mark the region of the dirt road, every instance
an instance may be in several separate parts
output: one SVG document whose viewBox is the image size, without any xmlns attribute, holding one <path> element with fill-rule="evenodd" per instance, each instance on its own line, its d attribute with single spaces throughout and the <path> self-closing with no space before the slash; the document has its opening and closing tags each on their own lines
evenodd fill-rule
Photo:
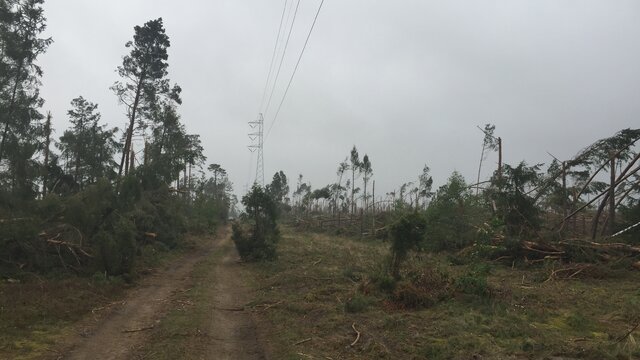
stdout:
<svg viewBox="0 0 640 360">
<path fill-rule="evenodd" d="M 248 289 L 238 280 L 239 268 L 237 253 L 231 239 L 227 235 L 219 245 L 224 255 L 221 260 L 216 266 L 214 274 L 214 294 L 210 308 L 211 319 L 209 325 L 210 342 L 208 348 L 209 359 L 266 359 L 258 343 L 256 329 L 250 312 L 245 310 L 243 306 L 250 301 Z"/>
<path fill-rule="evenodd" d="M 125 300 L 110 307 L 99 321 L 85 321 L 78 329 L 79 336 L 71 340 L 69 350 L 60 359 L 135 359 L 139 349 L 154 341 L 154 329 L 176 304 L 172 299 L 188 289 L 192 284 L 191 278 L 195 265 L 216 253 L 217 262 L 208 282 L 214 289 L 210 291 L 211 297 L 205 301 L 210 319 L 206 333 L 207 349 L 206 354 L 184 354 L 183 359 L 261 359 L 265 358 L 257 340 L 255 327 L 250 313 L 241 307 L 249 300 L 248 290 L 238 279 L 238 257 L 234 246 L 229 237 L 229 231 L 222 231 L 206 248 L 177 260 L 164 270 L 158 272 L 143 280 L 140 285 L 128 293 Z"/>
</svg>

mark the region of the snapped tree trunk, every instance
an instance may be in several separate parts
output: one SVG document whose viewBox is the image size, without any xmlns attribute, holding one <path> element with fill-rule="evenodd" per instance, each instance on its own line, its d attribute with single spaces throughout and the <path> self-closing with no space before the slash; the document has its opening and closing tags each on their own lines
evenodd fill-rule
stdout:
<svg viewBox="0 0 640 360">
<path fill-rule="evenodd" d="M 144 71 L 140 76 L 137 86 L 136 91 L 136 95 L 131 110 L 129 127 L 128 127 L 126 135 L 125 145 L 123 149 L 122 157 L 119 169 L 118 175 L 121 176 L 124 168 L 127 164 L 132 138 L 138 106 L 139 106 L 142 89 L 143 82 L 146 78 Z M 128 169 L 125 169 L 125 175 L 127 175 Z"/>
<path fill-rule="evenodd" d="M 479 186 L 481 174 L 481 169 L 484 156 L 485 147 L 485 143 L 483 140 L 483 144 L 481 154 L 477 176 L 476 189 L 476 195 L 479 195 Z"/>
<path fill-rule="evenodd" d="M 352 169 L 352 183 L 351 202 L 351 214 L 354 215 L 355 213 L 354 193 L 355 185 L 355 169 Z"/>
<path fill-rule="evenodd" d="M 616 180 L 615 161 L 615 157 L 613 153 L 612 153 L 610 169 L 610 182 L 611 184 L 609 196 L 609 235 L 613 235 L 615 230 L 615 186 Z"/>
<path fill-rule="evenodd" d="M 629 172 L 632 167 L 640 158 L 640 154 L 637 155 L 625 168 L 618 176 L 616 180 L 615 175 L 615 159 L 619 153 L 613 154 L 610 166 L 613 168 L 611 176 L 613 180 L 610 188 L 604 194 L 604 198 L 600 204 L 594 217 L 592 225 L 592 239 L 595 239 L 597 233 L 599 220 L 606 206 L 612 203 L 610 197 L 613 198 L 613 210 L 615 213 L 615 187 L 623 181 L 639 171 L 640 171 L 640 166 Z M 609 216 L 611 216 L 610 212 Z"/>
<path fill-rule="evenodd" d="M 501 179 L 502 177 L 502 167 L 503 169 L 502 163 L 503 165 L 502 156 L 503 151 L 502 146 L 502 141 L 501 137 L 499 137 L 497 138 L 498 144 L 498 151 L 499 155 L 498 164 L 498 178 Z"/>
</svg>

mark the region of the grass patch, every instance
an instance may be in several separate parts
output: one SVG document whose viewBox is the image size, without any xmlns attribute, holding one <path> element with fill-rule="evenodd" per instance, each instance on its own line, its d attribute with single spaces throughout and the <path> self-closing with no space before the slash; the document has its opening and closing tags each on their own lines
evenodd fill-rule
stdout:
<svg viewBox="0 0 640 360">
<path fill-rule="evenodd" d="M 454 266 L 446 255 L 421 253 L 408 259 L 403 279 L 395 282 L 381 271 L 389 245 L 378 240 L 364 240 L 320 234 L 296 233 L 285 227 L 278 250 L 279 258 L 274 262 L 248 265 L 256 290 L 254 304 L 283 303 L 256 313 L 267 337 L 270 357 L 280 359 L 298 359 L 300 352 L 315 358 L 342 358 L 357 359 L 388 358 L 468 359 L 474 356 L 485 358 L 545 358 L 558 357 L 596 359 L 633 359 L 638 350 L 628 343 L 614 343 L 632 327 L 635 315 L 639 313 L 640 293 L 637 288 L 640 273 L 627 271 L 608 278 L 555 279 L 544 282 L 550 275 L 545 267 L 513 268 L 479 260 Z M 436 292 L 429 306 L 398 307 L 390 296 L 402 294 L 409 302 L 417 301 L 416 294 L 424 294 L 407 288 L 407 284 L 416 284 L 422 275 L 426 284 L 442 282 L 451 286 L 440 298 Z M 362 335 L 354 346 L 355 333 L 351 327 L 353 323 Z M 302 347 L 292 345 L 306 338 L 313 338 Z"/>
<path fill-rule="evenodd" d="M 103 279 L 67 277 L 63 279 L 57 279 L 35 280 L 24 283 L 0 283 L 0 358 L 7 359 L 27 359 L 40 358 L 64 336 L 66 327 L 81 319 L 93 309 L 107 304 L 120 296 L 126 287 L 124 280 L 108 281 Z"/>
<path fill-rule="evenodd" d="M 81 277 L 63 273 L 50 274 L 46 277 L 24 272 L 16 272 L 9 278 L 0 278 L 0 359 L 37 359 L 54 355 L 52 351 L 62 340 L 71 335 L 74 324 L 91 314 L 92 310 L 100 308 L 122 299 L 126 289 L 135 286 L 135 279 L 169 263 L 185 253 L 201 246 L 201 238 L 187 236 L 180 248 L 170 251 L 162 248 L 149 245 L 140 248 L 133 277 L 109 277 L 102 273 L 97 273 L 89 277 Z"/>
<path fill-rule="evenodd" d="M 153 340 L 137 352 L 141 358 L 164 360 L 186 358 L 187 353 L 190 359 L 206 358 L 207 345 L 210 340 L 207 335 L 209 324 L 211 320 L 211 299 L 213 299 L 215 290 L 212 281 L 216 264 L 220 261 L 222 253 L 220 248 L 196 264 L 191 274 L 191 283 L 186 291 L 179 292 L 172 300 L 172 309 L 150 333 Z"/>
<path fill-rule="evenodd" d="M 348 299 L 345 303 L 345 311 L 348 313 L 355 313 L 364 312 L 376 300 L 371 297 L 359 294 L 355 294 L 352 298 Z"/>
</svg>

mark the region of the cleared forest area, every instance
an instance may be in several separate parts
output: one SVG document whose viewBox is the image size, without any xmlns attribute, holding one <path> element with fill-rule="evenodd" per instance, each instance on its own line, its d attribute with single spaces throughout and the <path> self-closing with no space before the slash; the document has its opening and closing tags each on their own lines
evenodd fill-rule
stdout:
<svg viewBox="0 0 640 360">
<path fill-rule="evenodd" d="M 640 277 L 640 246 L 638 242 L 639 148 L 640 130 L 625 129 L 584 148 L 573 159 L 561 161 L 554 159 L 544 172 L 543 164 L 510 166 L 499 161 L 490 180 L 469 184 L 459 173 L 453 173 L 445 184 L 435 189 L 427 165 L 416 181 L 403 184 L 398 190 L 376 198 L 372 161 L 366 154 L 361 161 L 355 145 L 347 159 L 338 165 L 337 182 L 314 190 L 300 175 L 291 199 L 286 175 L 279 171 L 264 189 L 256 185 L 242 200 L 247 213 L 234 226 L 234 239 L 243 259 L 259 263 L 250 267 L 258 289 L 252 307 L 263 323 L 275 358 L 425 358 L 429 359 L 508 358 L 636 358 L 640 353 L 635 337 L 640 326 L 638 281 Z M 480 168 L 486 150 L 502 151 L 501 141 L 493 136 L 494 126 L 486 125 Z"/>
<path fill-rule="evenodd" d="M 449 254 L 416 254 L 406 262 L 403 279 L 391 291 L 375 281 L 385 274 L 384 260 L 388 252 L 388 244 L 367 239 L 312 233 L 302 233 L 286 228 L 280 243 L 277 261 L 250 265 L 249 270 L 254 279 L 255 300 L 247 306 L 253 309 L 266 340 L 262 342 L 274 359 L 347 359 L 396 358 L 453 359 L 490 358 L 496 359 L 553 358 L 616 359 L 637 357 L 638 349 L 631 334 L 640 315 L 639 272 L 626 269 L 622 266 L 599 266 L 584 272 L 559 273 L 556 263 L 534 266 L 501 264 L 487 259 L 467 264 L 466 256 L 457 257 Z"/>
</svg>

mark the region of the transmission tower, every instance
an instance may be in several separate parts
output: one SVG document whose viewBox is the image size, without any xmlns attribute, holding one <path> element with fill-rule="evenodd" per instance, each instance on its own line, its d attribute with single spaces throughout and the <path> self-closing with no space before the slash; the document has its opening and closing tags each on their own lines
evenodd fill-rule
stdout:
<svg viewBox="0 0 640 360">
<path fill-rule="evenodd" d="M 248 122 L 252 132 L 248 134 L 252 142 L 248 147 L 251 152 L 257 152 L 256 177 L 254 182 L 261 186 L 264 186 L 264 168 L 263 147 L 263 143 L 264 127 L 263 129 L 264 121 L 263 115 L 264 114 L 260 113 L 257 120 Z"/>
</svg>

